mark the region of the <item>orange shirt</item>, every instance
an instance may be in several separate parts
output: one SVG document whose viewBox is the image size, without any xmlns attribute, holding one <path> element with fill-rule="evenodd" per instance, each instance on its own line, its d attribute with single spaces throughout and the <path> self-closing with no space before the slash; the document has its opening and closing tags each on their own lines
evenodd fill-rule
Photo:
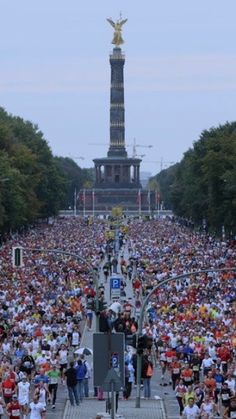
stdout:
<svg viewBox="0 0 236 419">
<path fill-rule="evenodd" d="M 172 374 L 176 374 L 174 375 L 180 374 L 181 368 L 181 364 L 177 361 L 175 361 L 171 363 L 171 366 Z"/>
<path fill-rule="evenodd" d="M 210 388 L 211 392 L 212 391 L 216 388 L 216 380 L 213 378 L 206 378 L 204 381 L 205 386 L 209 388 Z"/>
<path fill-rule="evenodd" d="M 193 373 L 192 369 L 188 368 L 184 368 L 181 373 L 181 379 L 182 377 L 185 382 L 189 382 L 192 381 Z"/>
</svg>

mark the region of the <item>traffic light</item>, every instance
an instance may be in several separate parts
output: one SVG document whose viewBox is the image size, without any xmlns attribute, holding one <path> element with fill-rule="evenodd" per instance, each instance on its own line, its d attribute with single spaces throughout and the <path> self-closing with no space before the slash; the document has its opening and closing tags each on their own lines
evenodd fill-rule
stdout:
<svg viewBox="0 0 236 419">
<path fill-rule="evenodd" d="M 150 350 L 152 348 L 153 342 L 153 338 L 150 336 L 146 336 L 146 348 Z"/>
<path fill-rule="evenodd" d="M 142 355 L 144 350 L 146 347 L 146 337 L 144 336 L 140 336 L 138 337 L 137 348 L 137 353 L 140 355 Z"/>
<path fill-rule="evenodd" d="M 99 313 L 106 310 L 107 308 L 107 302 L 104 300 L 99 300 L 98 303 L 98 309 Z"/>
<path fill-rule="evenodd" d="M 23 248 L 19 246 L 12 248 L 12 261 L 13 267 L 22 267 L 23 265 Z"/>
<path fill-rule="evenodd" d="M 87 301 L 86 308 L 93 311 L 95 310 L 95 305 L 94 298 L 90 297 L 86 299 L 88 300 Z"/>
</svg>

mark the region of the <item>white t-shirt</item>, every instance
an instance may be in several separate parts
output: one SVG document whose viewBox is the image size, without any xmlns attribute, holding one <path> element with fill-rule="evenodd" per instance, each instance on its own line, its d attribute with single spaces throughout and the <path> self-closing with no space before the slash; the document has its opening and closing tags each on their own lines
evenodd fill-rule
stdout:
<svg viewBox="0 0 236 419">
<path fill-rule="evenodd" d="M 185 407 L 183 411 L 183 415 L 184 419 L 197 419 L 199 416 L 200 410 L 197 405 L 194 404 L 192 407 L 188 406 Z"/>
<path fill-rule="evenodd" d="M 208 357 L 210 358 L 204 358 L 202 362 L 203 369 L 204 368 L 211 368 L 212 364 L 213 366 L 213 362 L 212 358 Z"/>
<path fill-rule="evenodd" d="M 22 381 L 18 383 L 18 391 L 19 391 L 18 395 L 19 399 L 19 403 L 22 405 L 28 404 L 29 402 L 29 393 L 30 385 L 28 381 L 24 382 Z"/>
<path fill-rule="evenodd" d="M 67 350 L 60 350 L 59 353 L 59 362 L 61 365 L 66 364 L 67 364 L 67 357 L 68 353 Z"/>
<path fill-rule="evenodd" d="M 36 403 L 32 402 L 30 404 L 31 413 L 30 411 L 30 419 L 41 419 L 41 413 L 44 409 L 44 407 L 40 402 Z"/>
<path fill-rule="evenodd" d="M 40 388 L 39 395 L 39 403 L 41 403 L 45 409 L 46 405 L 46 392 L 45 388 Z"/>
<path fill-rule="evenodd" d="M 79 333 L 75 331 L 72 333 L 72 345 L 77 346 L 79 345 Z"/>
</svg>

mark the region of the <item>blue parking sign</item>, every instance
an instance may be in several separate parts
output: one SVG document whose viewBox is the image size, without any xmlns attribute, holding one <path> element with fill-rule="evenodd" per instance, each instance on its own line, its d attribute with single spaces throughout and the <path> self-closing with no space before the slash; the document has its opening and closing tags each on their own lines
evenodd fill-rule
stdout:
<svg viewBox="0 0 236 419">
<path fill-rule="evenodd" d="M 119 368 L 119 357 L 118 353 L 112 353 L 111 358 L 111 367 L 115 369 L 118 368 Z"/>
<path fill-rule="evenodd" d="M 111 277 L 110 280 L 110 295 L 111 299 L 115 299 L 120 298 L 121 279 L 120 277 Z"/>
<path fill-rule="evenodd" d="M 110 282 L 111 289 L 120 289 L 121 281 L 122 280 L 118 277 L 111 277 Z"/>
</svg>

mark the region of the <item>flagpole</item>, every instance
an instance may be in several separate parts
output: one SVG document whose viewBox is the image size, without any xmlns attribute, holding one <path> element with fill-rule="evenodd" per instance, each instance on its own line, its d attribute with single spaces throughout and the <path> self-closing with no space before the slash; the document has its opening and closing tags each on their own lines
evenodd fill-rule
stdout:
<svg viewBox="0 0 236 419">
<path fill-rule="evenodd" d="M 151 202 L 150 190 L 149 188 L 148 193 L 148 203 L 149 211 L 149 215 L 151 215 L 151 204 L 150 200 Z"/>
<path fill-rule="evenodd" d="M 158 219 L 160 215 L 160 195 L 158 191 L 157 200 L 158 198 L 157 204 L 158 202 Z"/>
<path fill-rule="evenodd" d="M 76 188 L 74 190 L 74 215 L 75 217 L 77 212 L 76 203 L 77 197 Z"/>
<path fill-rule="evenodd" d="M 85 217 L 85 201 L 86 197 L 85 193 L 85 189 L 83 189 L 83 217 Z"/>
<path fill-rule="evenodd" d="M 93 219 L 95 216 L 95 192 L 93 188 L 92 193 L 92 207 Z"/>
<path fill-rule="evenodd" d="M 140 188 L 138 193 L 139 201 L 139 217 L 141 217 L 141 209 L 142 211 L 141 206 L 141 191 Z"/>
</svg>

